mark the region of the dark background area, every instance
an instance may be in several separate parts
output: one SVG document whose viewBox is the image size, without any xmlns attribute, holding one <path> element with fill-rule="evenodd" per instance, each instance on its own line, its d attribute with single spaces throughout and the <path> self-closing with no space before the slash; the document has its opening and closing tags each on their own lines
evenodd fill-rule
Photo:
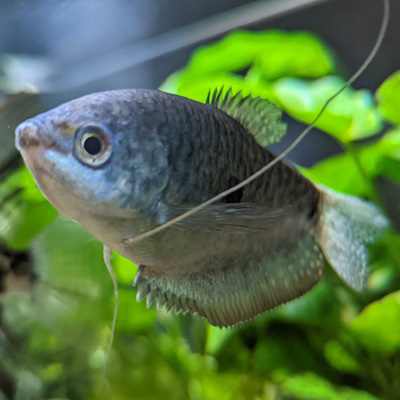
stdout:
<svg viewBox="0 0 400 400">
<path fill-rule="evenodd" d="M 86 93 L 119 88 L 157 88 L 169 74 L 186 64 L 191 54 L 199 44 L 208 43 L 219 38 L 224 34 L 213 35 L 207 31 L 218 25 L 223 30 L 228 19 L 237 19 L 246 14 L 251 6 L 259 6 L 261 11 L 256 14 L 258 22 L 245 24 L 244 28 L 253 30 L 278 29 L 312 31 L 326 41 L 335 51 L 346 76 L 351 76 L 363 62 L 372 48 L 380 26 L 382 13 L 382 0 L 334 0 L 310 2 L 309 6 L 297 9 L 301 1 L 282 1 L 204 0 L 200 2 L 181 0 L 65 0 L 33 0 L 25 1 L 1 0 L 0 5 L 0 76 L 7 74 L 7 54 L 31 57 L 28 63 L 20 59 L 22 73 L 13 78 L 17 82 L 25 77 L 36 83 L 42 93 L 41 98 L 45 110 Z M 374 91 L 383 80 L 400 66 L 400 54 L 398 50 L 400 7 L 400 1 L 391 0 L 391 20 L 383 45 L 374 61 L 355 83 L 355 88 L 366 88 Z M 289 157 L 295 162 L 307 166 L 341 150 L 331 138 L 313 131 Z M 289 133 L 281 143 L 273 148 L 278 153 L 301 131 L 301 124 L 288 119 Z M 286 13 L 270 18 L 271 4 L 289 5 Z M 207 40 L 199 40 L 195 30 L 202 32 L 203 37 L 212 36 Z"/>
<path fill-rule="evenodd" d="M 115 51 L 155 36 L 165 34 L 172 30 L 221 13 L 221 25 L 224 21 L 224 12 L 238 7 L 261 1 L 226 0 L 214 1 L 140 0 L 37 0 L 25 1 L 1 0 L 0 24 L 2 32 L 0 39 L 0 53 L 32 55 L 46 57 L 54 69 L 54 76 L 67 87 L 69 82 L 63 82 L 63 74 L 67 75 L 73 70 L 79 73 L 79 66 L 104 55 L 111 54 Z M 249 24 L 248 28 L 259 30 L 274 28 L 293 30 L 310 30 L 325 39 L 338 54 L 349 74 L 355 71 L 365 58 L 375 41 L 381 20 L 382 2 L 378 0 L 331 0 L 260 23 Z M 138 87 L 155 88 L 171 73 L 185 64 L 193 50 L 197 47 L 197 43 L 193 46 L 152 60 L 96 82 L 89 83 L 61 96 L 69 98 L 97 90 L 105 90 L 118 87 Z M 357 82 L 356 87 L 374 89 L 400 64 L 400 55 L 398 48 L 400 29 L 397 23 L 400 12 L 400 2 L 391 0 L 391 20 L 385 41 L 376 59 Z M 114 58 L 111 63 L 118 64 L 122 60 Z M 244 12 L 239 7 L 237 13 Z M 271 3 L 267 0 L 262 3 Z"/>
<path fill-rule="evenodd" d="M 2 0 L 0 4 L 0 24 L 2 32 L 0 36 L 0 54 L 18 54 L 45 57 L 54 72 L 50 76 L 53 82 L 59 82 L 68 88 L 68 81 L 64 81 L 73 71 L 78 74 L 83 66 L 99 57 L 105 57 L 110 64 L 118 65 L 121 61 L 116 50 L 122 50 L 149 38 L 167 34 L 179 27 L 187 26 L 197 21 L 220 14 L 220 24 L 224 24 L 224 12 L 238 7 L 237 14 L 245 11 L 239 7 L 255 3 L 273 3 L 269 1 L 222 0 L 218 1 L 204 0 L 200 2 L 169 0 L 65 0 L 36 0 L 24 1 Z M 276 28 L 291 30 L 309 30 L 320 36 L 335 50 L 348 74 L 353 73 L 364 60 L 374 44 L 381 20 L 382 2 L 378 0 L 330 0 L 259 23 L 249 24 L 247 28 L 257 30 Z M 90 92 L 114 88 L 131 87 L 155 88 L 170 74 L 186 63 L 192 51 L 197 48 L 196 44 L 126 69 L 116 74 L 105 75 L 103 79 L 82 85 L 59 95 L 66 100 Z M 391 21 L 384 43 L 376 59 L 356 83 L 356 87 L 374 90 L 400 63 L 400 54 L 398 50 L 398 40 L 400 36 L 400 28 L 397 22 L 400 15 L 400 2 L 391 0 Z M 107 71 L 105 65 L 96 65 L 99 69 Z M 267 20 L 268 7 L 264 12 Z"/>
</svg>

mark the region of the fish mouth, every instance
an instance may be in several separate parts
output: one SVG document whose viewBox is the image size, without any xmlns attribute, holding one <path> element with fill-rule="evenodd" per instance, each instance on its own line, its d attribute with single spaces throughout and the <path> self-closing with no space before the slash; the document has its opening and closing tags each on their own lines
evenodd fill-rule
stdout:
<svg viewBox="0 0 400 400">
<path fill-rule="evenodd" d="M 46 134 L 46 129 L 42 122 L 38 120 L 28 120 L 18 125 L 15 132 L 16 136 L 16 147 L 19 151 L 24 152 L 28 151 L 31 149 L 39 147 L 39 146 L 50 147 L 54 144 L 52 139 L 51 139 L 50 135 Z"/>
<path fill-rule="evenodd" d="M 45 124 L 37 119 L 30 119 L 17 126 L 15 133 L 16 137 L 16 147 L 20 152 L 28 169 L 32 174 L 37 184 L 42 192 L 53 205 L 55 204 L 52 194 L 54 183 L 54 172 L 55 164 L 47 160 L 45 155 L 47 150 L 58 147 L 46 128 Z"/>
<path fill-rule="evenodd" d="M 54 164 L 47 161 L 45 155 L 46 151 L 50 149 L 58 150 L 58 145 L 49 133 L 49 131 L 43 122 L 35 118 L 26 121 L 17 126 L 15 133 L 16 137 L 15 144 L 25 162 L 26 165 L 36 180 L 39 186 L 43 185 L 43 181 L 48 174 L 50 177 L 54 168 Z"/>
</svg>

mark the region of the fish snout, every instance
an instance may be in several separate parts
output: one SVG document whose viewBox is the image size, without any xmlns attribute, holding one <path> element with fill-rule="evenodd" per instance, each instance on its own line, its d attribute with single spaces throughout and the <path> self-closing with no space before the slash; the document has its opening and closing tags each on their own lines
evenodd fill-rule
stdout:
<svg viewBox="0 0 400 400">
<path fill-rule="evenodd" d="M 38 124 L 33 121 L 26 121 L 17 126 L 15 133 L 16 135 L 16 145 L 17 149 L 21 150 L 25 150 L 31 147 L 35 147 L 39 146 L 42 141 L 41 128 Z"/>
</svg>

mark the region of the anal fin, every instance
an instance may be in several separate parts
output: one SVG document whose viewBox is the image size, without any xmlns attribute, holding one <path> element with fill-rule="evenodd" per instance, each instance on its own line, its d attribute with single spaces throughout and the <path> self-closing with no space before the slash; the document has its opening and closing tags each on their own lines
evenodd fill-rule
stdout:
<svg viewBox="0 0 400 400">
<path fill-rule="evenodd" d="M 205 318 L 213 325 L 221 327 L 232 326 L 250 319 L 281 304 L 285 303 L 302 295 L 313 287 L 320 279 L 322 275 L 324 260 L 320 249 L 311 234 L 295 243 L 279 245 L 256 254 L 250 253 L 241 255 L 233 254 L 219 255 L 196 266 L 177 268 L 172 272 L 145 266 L 140 267 L 134 283 L 140 293 L 146 293 L 159 308 L 166 306 L 167 310 L 173 309 L 177 312 L 190 312 Z"/>
</svg>

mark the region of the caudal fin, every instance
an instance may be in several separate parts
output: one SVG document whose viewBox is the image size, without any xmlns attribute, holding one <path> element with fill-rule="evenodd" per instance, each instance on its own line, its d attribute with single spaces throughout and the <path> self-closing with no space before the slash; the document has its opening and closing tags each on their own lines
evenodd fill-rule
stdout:
<svg viewBox="0 0 400 400">
<path fill-rule="evenodd" d="M 371 243 L 384 233 L 389 224 L 388 220 L 376 206 L 372 204 L 355 197 L 338 193 L 330 189 L 322 188 L 322 206 L 320 222 L 316 238 L 326 258 L 341 278 L 351 287 L 357 291 L 361 291 L 365 285 L 368 274 L 368 261 L 366 244 Z"/>
</svg>

